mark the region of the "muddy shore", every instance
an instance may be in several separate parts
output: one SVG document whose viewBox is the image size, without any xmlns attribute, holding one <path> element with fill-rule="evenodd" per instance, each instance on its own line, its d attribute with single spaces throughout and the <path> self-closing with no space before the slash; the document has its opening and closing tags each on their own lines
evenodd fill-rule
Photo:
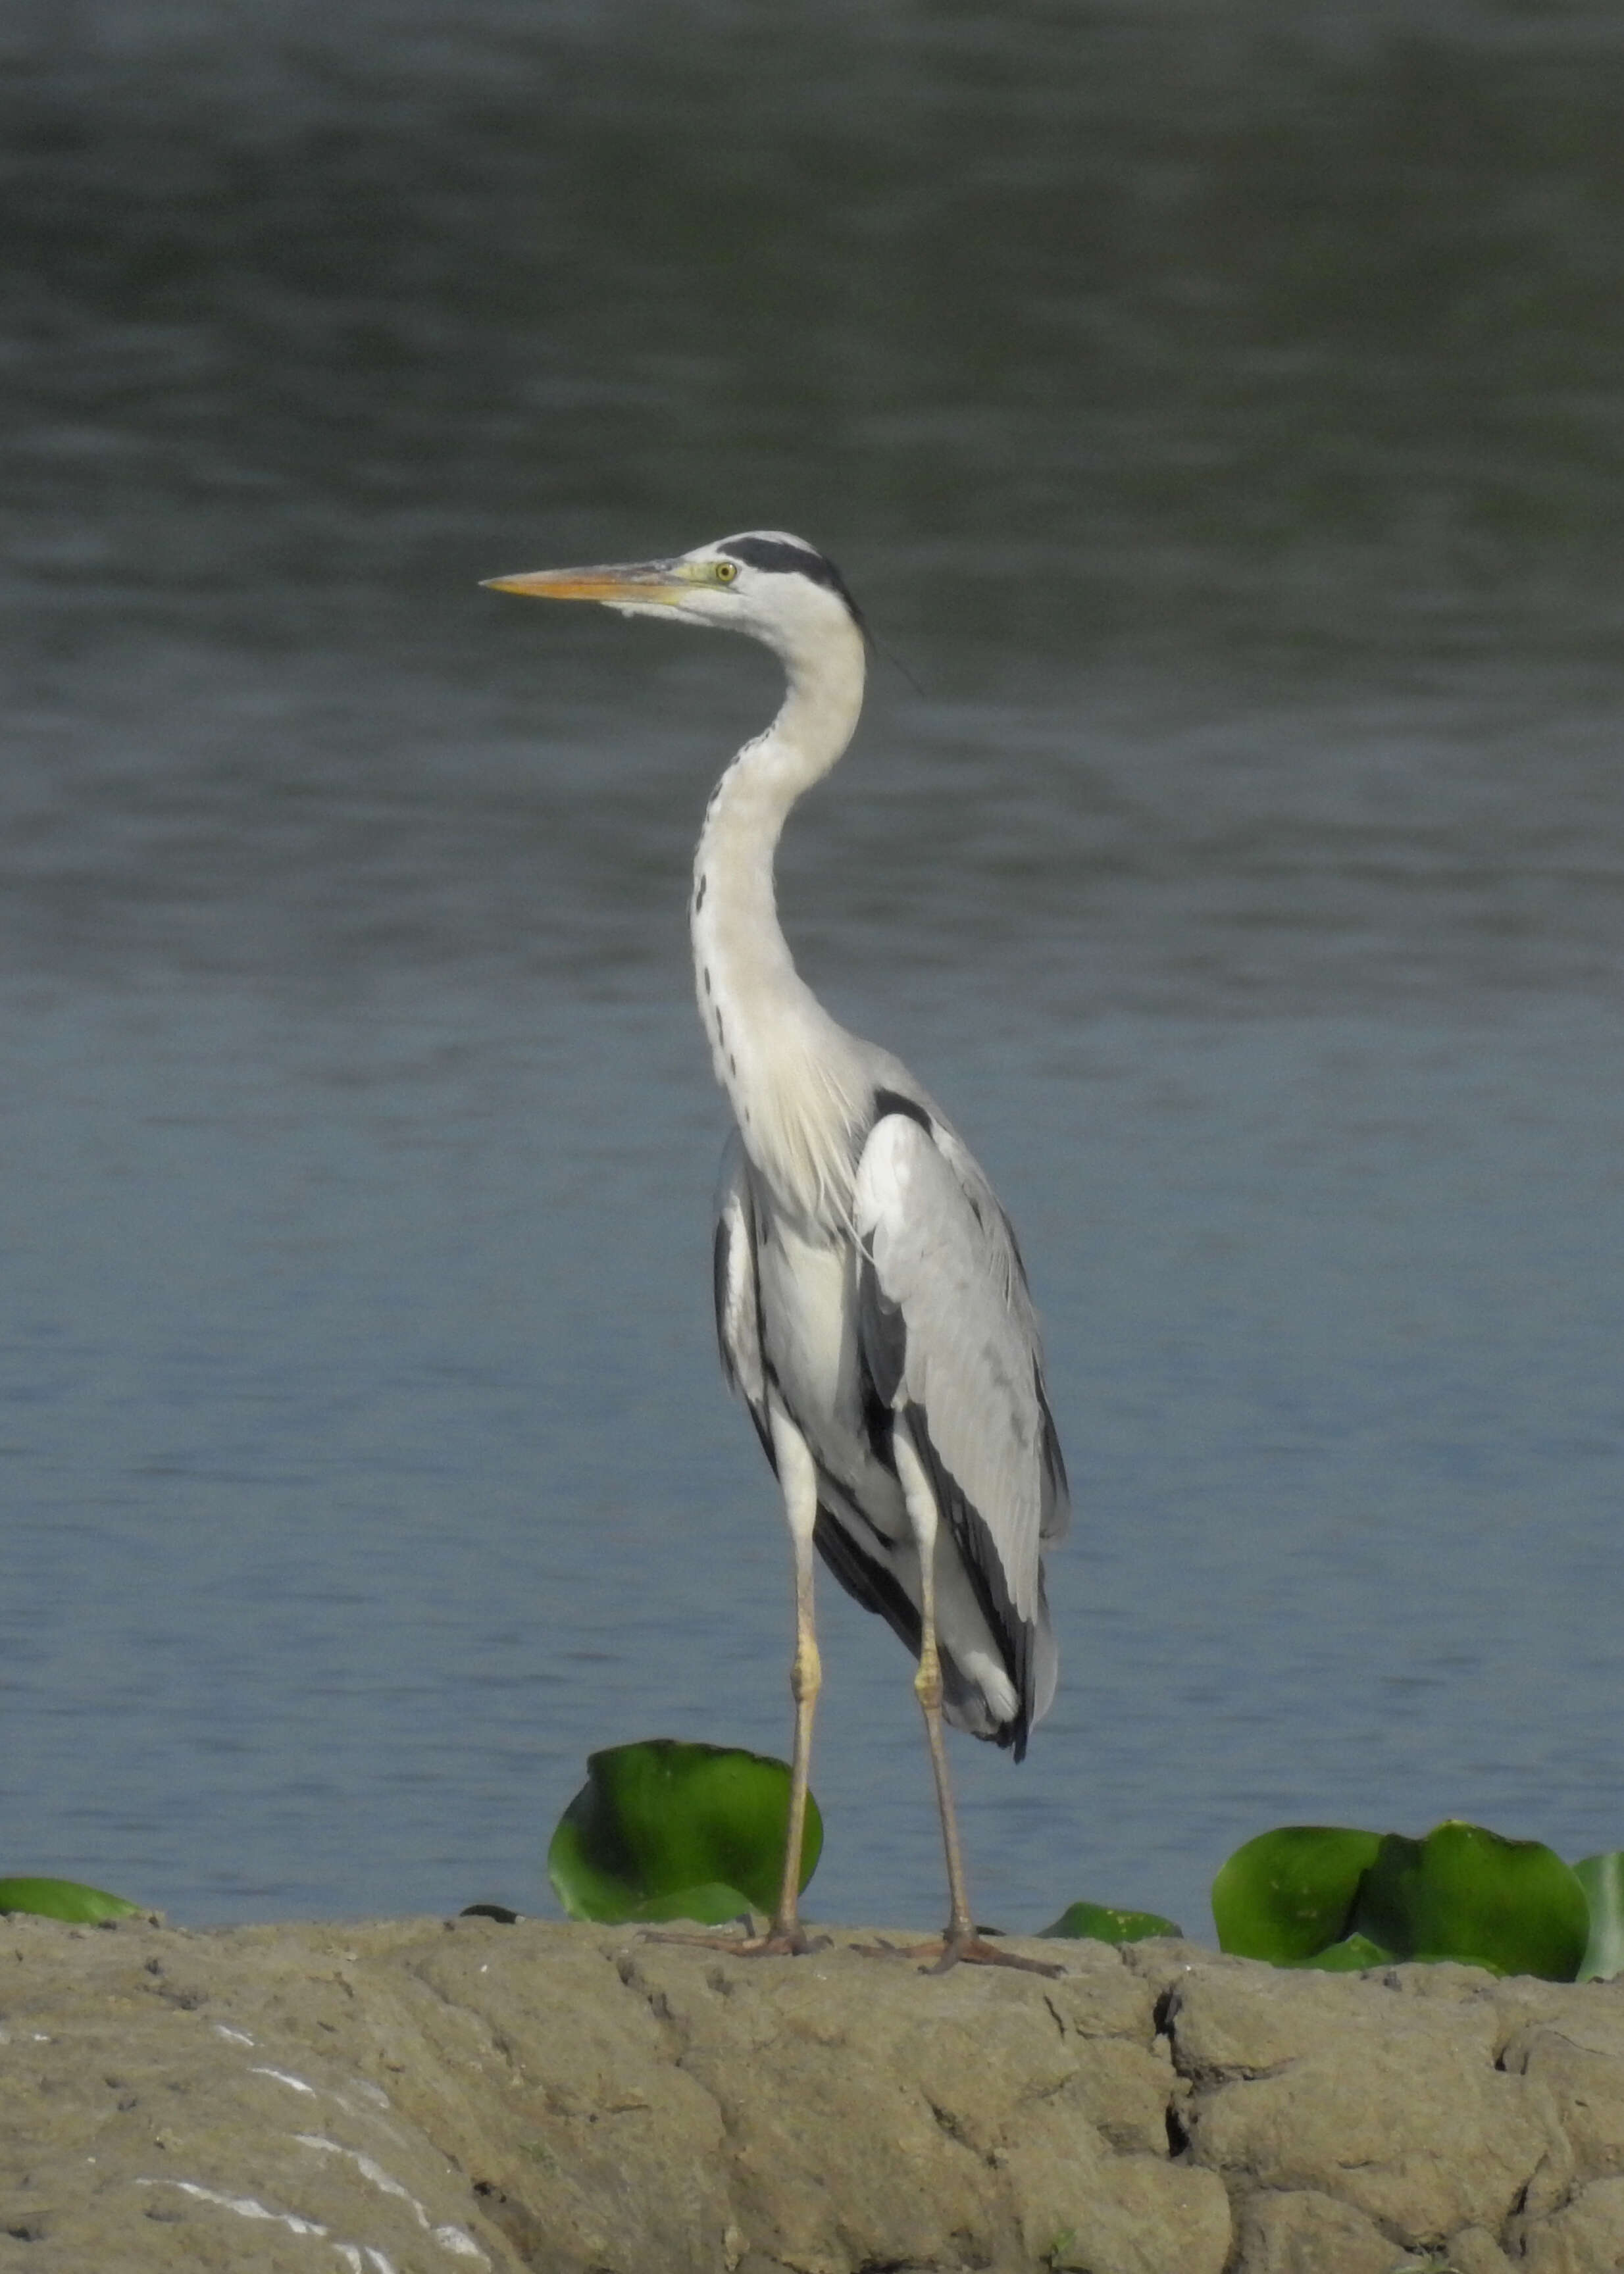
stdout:
<svg viewBox="0 0 1624 2274">
<path fill-rule="evenodd" d="M 0 2265 L 37 2274 L 144 2274 L 205 2268 L 238 2274 L 894 2274 L 1050 2268 L 1087 2274 L 1389 2274 L 1410 2263 L 1477 2274 L 1599 2274 L 1624 2264 L 1624 1984 L 1557 1986 L 1444 1965 L 1342 1978 L 1281 1972 L 1182 1943 L 1011 1945 L 1064 1963 L 1060 1979 L 969 1968 L 934 1978 L 845 1934 L 815 1957 L 756 1962 L 595 1928 L 470 1919 L 184 1931 L 142 1920 L 92 1929 L 0 1919 Z"/>
</svg>

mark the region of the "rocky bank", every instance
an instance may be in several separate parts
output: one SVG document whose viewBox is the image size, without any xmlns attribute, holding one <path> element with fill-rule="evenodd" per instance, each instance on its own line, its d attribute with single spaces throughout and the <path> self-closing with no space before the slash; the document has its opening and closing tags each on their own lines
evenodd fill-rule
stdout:
<svg viewBox="0 0 1624 2274">
<path fill-rule="evenodd" d="M 139 1920 L 93 1929 L 0 1918 L 0 2266 L 36 2274 L 132 2274 L 207 2268 L 238 2274 L 866 2274 L 1048 2268 L 1115 2274 L 1365 2274 L 1448 2265 L 1462 2274 L 1602 2274 L 1624 2265 L 1624 1984 L 1561 1987 L 1438 1966 L 1347 1978 L 1280 1972 L 1184 1944 L 1014 1946 L 1064 1963 L 1061 1978 L 969 1969 L 936 1978 L 850 1936 L 801 1961 L 754 1961 L 594 1928 L 470 1919 L 184 1931 Z"/>
</svg>

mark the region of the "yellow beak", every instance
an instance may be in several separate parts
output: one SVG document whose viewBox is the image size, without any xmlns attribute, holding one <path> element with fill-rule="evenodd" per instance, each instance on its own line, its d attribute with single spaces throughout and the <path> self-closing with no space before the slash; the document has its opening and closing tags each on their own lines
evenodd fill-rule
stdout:
<svg viewBox="0 0 1624 2274">
<path fill-rule="evenodd" d="M 688 596 L 692 585 L 668 562 L 658 562 L 530 572 L 482 581 L 485 588 L 542 599 L 609 603 L 674 604 Z"/>
</svg>

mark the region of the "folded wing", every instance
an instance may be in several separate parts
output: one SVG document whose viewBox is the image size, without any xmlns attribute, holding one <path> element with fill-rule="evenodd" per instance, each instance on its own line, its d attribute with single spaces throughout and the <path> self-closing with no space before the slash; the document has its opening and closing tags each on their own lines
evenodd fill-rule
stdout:
<svg viewBox="0 0 1624 2274">
<path fill-rule="evenodd" d="M 1056 1660 L 1043 1597 L 1041 1547 L 1062 1536 L 1070 1512 L 1064 1470 L 1046 1397 L 1037 1325 L 1018 1249 L 1007 1222 L 975 1163 L 947 1131 L 907 1101 L 880 1116 L 867 1140 L 856 1178 L 855 1218 L 861 1249 L 857 1323 L 862 1357 L 879 1398 L 906 1424 L 989 1624 L 1001 1645 L 1020 1704 L 1008 1742 L 1023 1751 L 1026 1731 L 1053 1696 Z"/>
</svg>

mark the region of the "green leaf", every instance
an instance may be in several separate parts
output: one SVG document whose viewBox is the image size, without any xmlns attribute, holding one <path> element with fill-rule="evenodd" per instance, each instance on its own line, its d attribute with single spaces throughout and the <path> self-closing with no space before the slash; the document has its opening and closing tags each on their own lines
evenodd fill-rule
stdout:
<svg viewBox="0 0 1624 2274">
<path fill-rule="evenodd" d="M 1307 1957 L 1287 1962 L 1297 1970 L 1322 1970 L 1329 1972 L 1354 1972 L 1394 1963 L 1395 1954 L 1362 1934 L 1354 1933 Z"/>
<path fill-rule="evenodd" d="M 753 1905 L 738 1888 L 721 1882 L 710 1882 L 648 1899 L 627 1915 L 625 1923 L 656 1924 L 674 1921 L 687 1921 L 704 1924 L 718 1924 L 739 1920 L 750 1912 Z"/>
<path fill-rule="evenodd" d="M 723 1920 L 751 1908 L 771 1913 L 778 1901 L 787 1829 L 790 1771 L 784 1762 L 739 1750 L 658 1739 L 605 1750 L 589 1757 L 587 1782 L 564 1811 L 552 1838 L 547 1858 L 551 1883 L 569 1916 L 611 1924 L 680 1916 Z M 808 1795 L 801 1884 L 808 1882 L 822 1850 L 822 1822 L 815 1800 Z"/>
<path fill-rule="evenodd" d="M 1414 1904 L 1423 1862 L 1423 1841 L 1393 1833 L 1380 1839 L 1358 1895 L 1357 1924 L 1350 1918 L 1350 1926 L 1408 1960 L 1416 1956 Z"/>
<path fill-rule="evenodd" d="M 1053 1924 L 1041 1931 L 1043 1938 L 1090 1939 L 1114 1945 L 1156 1937 L 1180 1938 L 1183 1931 L 1171 1920 L 1149 1912 L 1103 1906 L 1080 1901 L 1071 1904 Z"/>
<path fill-rule="evenodd" d="M 1572 1868 L 1586 1894 L 1590 1910 L 1590 1935 L 1577 1977 L 1578 1980 L 1609 1979 L 1624 1971 L 1624 1852 L 1614 1851 L 1585 1858 Z"/>
<path fill-rule="evenodd" d="M 1381 1835 L 1342 1827 L 1286 1826 L 1257 1836 L 1230 1856 L 1214 1880 L 1211 1901 L 1222 1950 L 1288 1966 L 1307 1960 L 1342 1939 L 1348 1932 L 1360 1880 L 1381 1846 Z"/>
<path fill-rule="evenodd" d="M 1452 1820 L 1438 1826 L 1421 1842 L 1388 1834 L 1363 1882 L 1351 1926 L 1404 1959 L 1455 1962 L 1482 1966 L 1500 1974 L 1525 1974 L 1568 1982 L 1578 1973 L 1590 1929 L 1590 1909 L 1584 1887 L 1571 1869 L 1542 1842 L 1508 1840 L 1481 1826 Z"/>
<path fill-rule="evenodd" d="M 106 1919 L 144 1915 L 144 1907 L 117 1896 L 71 1880 L 35 1878 L 0 1879 L 0 1913 L 26 1913 L 74 1924 L 94 1924 Z"/>
</svg>

